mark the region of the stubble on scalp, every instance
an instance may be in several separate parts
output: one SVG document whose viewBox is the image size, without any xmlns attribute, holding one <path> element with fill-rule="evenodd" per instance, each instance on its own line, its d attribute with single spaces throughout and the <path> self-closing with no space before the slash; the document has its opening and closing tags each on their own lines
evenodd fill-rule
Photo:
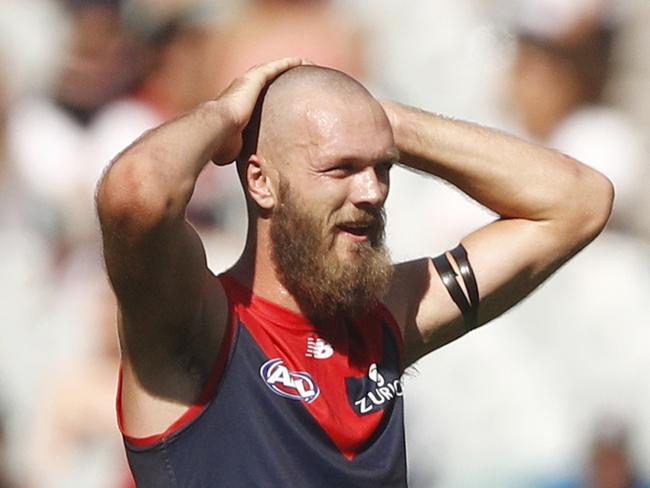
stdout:
<svg viewBox="0 0 650 488">
<path fill-rule="evenodd" d="M 272 256 L 279 279 L 286 288 L 296 299 L 304 314 L 316 324 L 337 316 L 356 318 L 372 309 L 388 291 L 393 270 L 387 251 L 383 243 L 384 231 L 384 218 L 383 209 L 357 211 L 362 213 L 345 217 L 372 222 L 369 241 L 354 244 L 354 250 L 358 258 L 351 262 L 340 260 L 333 246 L 333 236 L 326 223 L 311 215 L 305 213 L 287 183 L 283 181 L 280 185 L 280 202 L 274 213 L 271 224 Z"/>
</svg>

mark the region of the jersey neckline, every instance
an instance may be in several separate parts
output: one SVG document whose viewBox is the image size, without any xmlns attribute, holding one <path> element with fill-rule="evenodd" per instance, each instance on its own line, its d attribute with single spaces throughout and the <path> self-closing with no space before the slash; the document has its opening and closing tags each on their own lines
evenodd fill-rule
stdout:
<svg viewBox="0 0 650 488">
<path fill-rule="evenodd" d="M 256 294 L 252 289 L 245 285 L 235 278 L 229 272 L 225 272 L 219 275 L 219 278 L 227 283 L 236 297 L 237 301 L 242 303 L 274 324 L 281 327 L 297 331 L 306 331 L 315 332 L 324 328 L 338 328 L 347 321 L 340 315 L 335 316 L 329 321 L 328 325 L 316 325 L 302 313 L 291 310 L 268 299 Z"/>
</svg>

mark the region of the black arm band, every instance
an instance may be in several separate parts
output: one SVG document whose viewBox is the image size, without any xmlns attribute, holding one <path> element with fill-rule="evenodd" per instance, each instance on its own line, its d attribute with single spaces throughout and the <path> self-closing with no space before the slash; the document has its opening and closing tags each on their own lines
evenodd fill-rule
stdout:
<svg viewBox="0 0 650 488">
<path fill-rule="evenodd" d="M 467 253 L 463 246 L 460 243 L 457 247 L 450 251 L 459 269 L 461 277 L 467 291 L 467 297 L 463 292 L 458 282 L 458 279 L 445 253 L 432 259 L 434 266 L 453 301 L 455 302 L 462 314 L 468 331 L 472 330 L 478 326 L 479 293 L 474 273 L 469 261 Z"/>
</svg>

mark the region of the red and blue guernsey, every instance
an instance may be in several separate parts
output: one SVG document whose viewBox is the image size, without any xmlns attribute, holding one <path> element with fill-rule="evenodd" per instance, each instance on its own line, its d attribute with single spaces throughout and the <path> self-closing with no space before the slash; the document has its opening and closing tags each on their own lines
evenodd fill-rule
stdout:
<svg viewBox="0 0 650 488">
<path fill-rule="evenodd" d="M 357 488 L 402 487 L 407 486 L 401 374 L 402 338 L 394 319 L 385 306 L 379 304 L 359 320 L 336 319 L 324 329 L 315 327 L 304 317 L 255 295 L 228 275 L 219 275 L 229 301 L 229 324 L 217 365 L 202 395 L 194 406 L 162 435 L 146 439 L 124 438 L 128 457 L 138 488 L 287 487 L 312 488 L 353 487 Z"/>
</svg>

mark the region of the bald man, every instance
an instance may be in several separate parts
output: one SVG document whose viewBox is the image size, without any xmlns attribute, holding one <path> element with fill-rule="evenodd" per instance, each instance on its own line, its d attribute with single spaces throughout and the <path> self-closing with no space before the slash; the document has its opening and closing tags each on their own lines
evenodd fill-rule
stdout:
<svg viewBox="0 0 650 488">
<path fill-rule="evenodd" d="M 131 466 L 139 487 L 404 487 L 406 482 L 401 375 L 407 365 L 506 311 L 603 230 L 614 198 L 607 178 L 566 156 L 489 129 L 436 116 L 392 102 L 380 103 L 346 74 L 287 58 L 256 67 L 234 81 L 218 99 L 204 103 L 189 113 L 145 134 L 115 159 L 100 184 L 97 196 L 107 270 L 119 302 L 118 320 L 122 355 L 118 416 Z M 383 205 L 388 193 L 390 166 L 397 162 L 445 179 L 502 216 L 497 221 L 465 237 L 457 248 L 433 258 L 391 265 L 383 245 Z M 241 258 L 225 273 L 216 277 L 208 270 L 202 243 L 183 216 L 198 175 L 206 164 L 226 165 L 236 160 L 248 205 L 248 236 Z"/>
</svg>

